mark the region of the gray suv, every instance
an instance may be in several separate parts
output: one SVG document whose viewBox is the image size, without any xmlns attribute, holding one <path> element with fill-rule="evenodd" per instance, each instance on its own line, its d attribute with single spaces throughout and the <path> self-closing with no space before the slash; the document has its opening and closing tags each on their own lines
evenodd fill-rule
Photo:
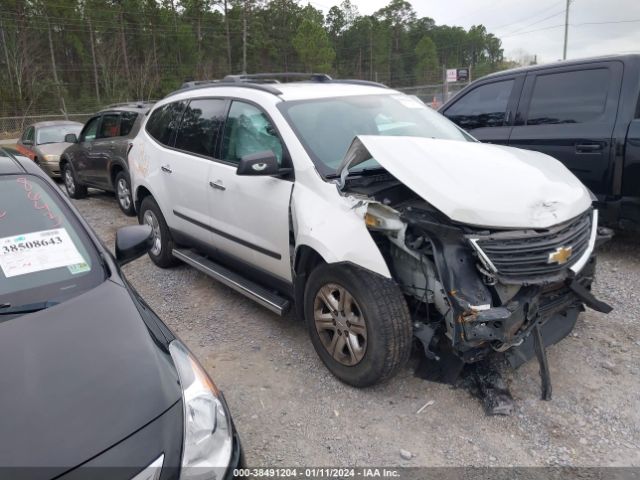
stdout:
<svg viewBox="0 0 640 480">
<path fill-rule="evenodd" d="M 127 215 L 136 215 L 131 195 L 130 176 L 127 155 L 133 139 L 139 130 L 142 120 L 153 104 L 142 102 L 111 105 L 98 113 L 87 121 L 78 137 L 74 134 L 67 135 L 64 140 L 72 144 L 63 153 L 60 159 L 61 174 L 68 194 L 71 198 L 84 198 L 87 194 L 87 188 L 91 187 L 115 193 L 121 210 Z"/>
</svg>

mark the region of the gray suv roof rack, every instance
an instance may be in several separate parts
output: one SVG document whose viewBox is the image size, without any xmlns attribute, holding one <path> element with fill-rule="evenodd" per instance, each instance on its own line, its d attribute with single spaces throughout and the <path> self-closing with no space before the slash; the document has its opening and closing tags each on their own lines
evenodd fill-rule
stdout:
<svg viewBox="0 0 640 480">
<path fill-rule="evenodd" d="M 126 102 L 116 103 L 105 106 L 102 110 L 121 107 L 139 108 L 143 108 L 152 105 L 156 102 L 152 101 L 133 101 L 131 102 Z"/>
<path fill-rule="evenodd" d="M 320 83 L 325 82 L 331 82 L 332 78 L 328 75 L 323 73 L 312 73 L 290 72 L 279 72 L 275 73 L 260 73 L 252 74 L 228 75 L 224 77 L 223 82 L 231 82 L 235 83 L 240 82 L 248 82 L 257 81 L 260 83 L 280 83 L 278 78 L 307 78 L 311 81 Z"/>
</svg>

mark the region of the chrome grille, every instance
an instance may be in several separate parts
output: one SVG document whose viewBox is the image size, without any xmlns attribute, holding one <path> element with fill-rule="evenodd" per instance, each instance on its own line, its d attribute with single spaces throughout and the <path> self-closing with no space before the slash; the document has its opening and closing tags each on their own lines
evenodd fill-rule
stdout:
<svg viewBox="0 0 640 480">
<path fill-rule="evenodd" d="M 592 210 L 589 211 L 570 221 L 543 231 L 530 230 L 502 232 L 484 236 L 474 236 L 473 240 L 496 269 L 498 274 L 515 280 L 557 275 L 577 262 L 588 249 L 592 227 Z M 566 263 L 549 263 L 550 256 L 560 249 L 571 247 L 571 254 Z"/>
</svg>

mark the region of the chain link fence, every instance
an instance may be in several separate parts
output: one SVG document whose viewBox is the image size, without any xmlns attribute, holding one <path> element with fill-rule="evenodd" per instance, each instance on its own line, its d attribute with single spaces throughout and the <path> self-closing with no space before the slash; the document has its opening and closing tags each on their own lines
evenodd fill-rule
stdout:
<svg viewBox="0 0 640 480">
<path fill-rule="evenodd" d="M 0 117 L 0 139 L 7 139 L 18 138 L 24 129 L 26 127 L 34 123 L 38 122 L 56 120 L 69 120 L 78 122 L 84 124 L 94 113 L 77 113 L 79 114 L 57 115 L 42 115 L 24 116 Z"/>
</svg>

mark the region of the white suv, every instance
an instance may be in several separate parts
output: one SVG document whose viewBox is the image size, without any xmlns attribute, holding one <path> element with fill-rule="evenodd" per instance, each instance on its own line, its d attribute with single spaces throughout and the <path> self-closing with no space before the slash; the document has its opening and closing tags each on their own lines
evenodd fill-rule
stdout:
<svg viewBox="0 0 640 480">
<path fill-rule="evenodd" d="M 583 305 L 608 310 L 589 293 L 594 271 L 593 252 L 597 235 L 597 217 L 589 191 L 560 163 L 545 154 L 480 143 L 415 98 L 373 83 L 332 79 L 321 74 L 293 83 L 266 82 L 264 74 L 188 84 L 156 104 L 129 153 L 135 205 L 141 222 L 152 225 L 156 240 L 149 257 L 161 268 L 182 260 L 282 315 L 293 301 L 298 316 L 305 319 L 315 350 L 332 373 L 352 386 L 368 386 L 394 375 L 409 357 L 414 336 L 421 341 L 428 358 L 439 359 L 444 351 L 462 362 L 473 362 L 495 351 L 506 352 L 515 366 L 537 354 L 545 365 L 544 347 L 569 334 Z"/>
</svg>

